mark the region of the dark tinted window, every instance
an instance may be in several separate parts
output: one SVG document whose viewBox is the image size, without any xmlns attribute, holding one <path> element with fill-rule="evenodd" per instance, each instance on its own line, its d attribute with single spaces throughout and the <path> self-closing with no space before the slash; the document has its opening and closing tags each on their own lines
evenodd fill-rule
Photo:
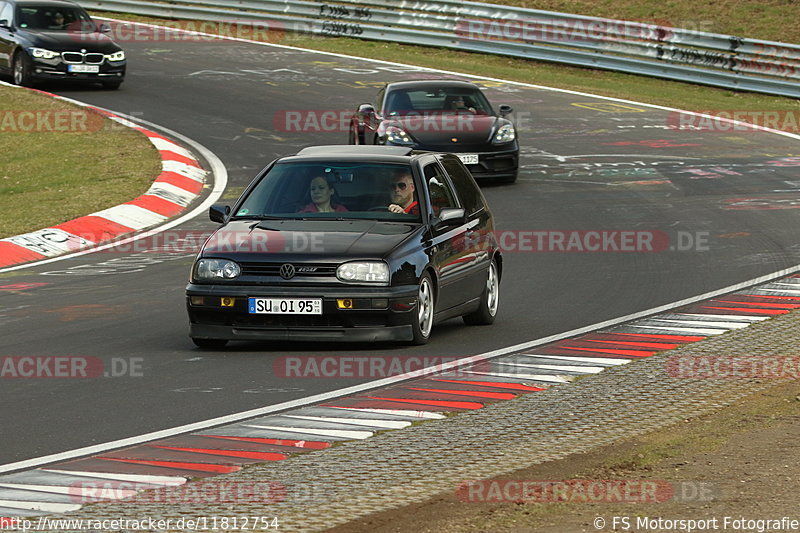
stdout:
<svg viewBox="0 0 800 533">
<path fill-rule="evenodd" d="M 465 167 L 458 161 L 452 158 L 442 158 L 440 161 L 448 173 L 456 188 L 457 193 L 468 215 L 471 215 L 485 207 L 483 196 L 480 190 Z"/>
<path fill-rule="evenodd" d="M 43 5 L 26 5 L 17 6 L 16 15 L 16 25 L 20 28 L 32 30 L 87 32 L 92 32 L 95 28 L 94 24 L 86 12 L 79 7 Z"/>
<path fill-rule="evenodd" d="M 423 172 L 428 187 L 433 214 L 437 216 L 442 208 L 449 208 L 458 207 L 457 201 L 450 185 L 437 163 L 430 163 L 424 167 Z"/>
</svg>

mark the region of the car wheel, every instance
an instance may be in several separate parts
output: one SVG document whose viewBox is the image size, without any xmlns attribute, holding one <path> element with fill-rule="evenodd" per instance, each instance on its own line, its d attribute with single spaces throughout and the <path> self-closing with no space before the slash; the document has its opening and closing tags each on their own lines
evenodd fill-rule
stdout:
<svg viewBox="0 0 800 533">
<path fill-rule="evenodd" d="M 433 324 L 434 306 L 435 301 L 433 285 L 429 274 L 425 273 L 421 278 L 418 291 L 417 306 L 412 325 L 413 331 L 413 344 L 420 345 L 427 343 L 429 339 Z"/>
<path fill-rule="evenodd" d="M 12 69 L 13 75 L 13 80 L 16 85 L 23 86 L 31 86 L 32 81 L 30 61 L 26 55 L 22 52 L 17 52 L 14 57 Z"/>
<path fill-rule="evenodd" d="M 494 322 L 499 306 L 499 276 L 496 262 L 493 260 L 490 265 L 487 276 L 486 284 L 480 299 L 480 307 L 474 312 L 463 316 L 464 322 L 469 325 L 489 325 Z"/>
<path fill-rule="evenodd" d="M 119 89 L 122 83 L 122 81 L 106 81 L 101 83 L 104 89 L 109 90 L 115 90 Z"/>
<path fill-rule="evenodd" d="M 193 336 L 192 340 L 195 345 L 200 348 L 205 349 L 220 349 L 225 347 L 228 341 L 224 339 L 217 339 L 195 338 Z"/>
</svg>

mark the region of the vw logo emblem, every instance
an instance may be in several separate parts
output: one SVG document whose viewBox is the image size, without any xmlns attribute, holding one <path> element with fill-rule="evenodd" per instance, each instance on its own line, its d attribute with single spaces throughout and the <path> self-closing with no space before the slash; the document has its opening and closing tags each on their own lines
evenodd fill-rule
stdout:
<svg viewBox="0 0 800 533">
<path fill-rule="evenodd" d="M 295 275 L 295 267 L 291 264 L 282 264 L 279 270 L 280 276 L 285 279 L 292 279 Z"/>
</svg>

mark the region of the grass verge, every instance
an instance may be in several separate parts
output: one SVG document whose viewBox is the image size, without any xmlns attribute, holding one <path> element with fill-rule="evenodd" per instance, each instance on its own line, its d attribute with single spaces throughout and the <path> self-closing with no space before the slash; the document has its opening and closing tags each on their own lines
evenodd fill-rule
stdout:
<svg viewBox="0 0 800 533">
<path fill-rule="evenodd" d="M 85 108 L 38 93 L 8 86 L 0 86 L 0 137 L 4 146 L 0 157 L 0 238 L 40 229 L 128 201 L 145 192 L 160 171 L 160 157 L 152 144 L 139 132 L 123 126 Z"/>
</svg>

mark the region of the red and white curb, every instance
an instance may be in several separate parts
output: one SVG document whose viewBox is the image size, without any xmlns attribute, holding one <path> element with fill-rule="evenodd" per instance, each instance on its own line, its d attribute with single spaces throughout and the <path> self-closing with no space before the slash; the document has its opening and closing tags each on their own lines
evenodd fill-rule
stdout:
<svg viewBox="0 0 800 533">
<path fill-rule="evenodd" d="M 112 113 L 49 93 L 43 93 L 85 107 L 123 125 L 139 131 L 146 136 L 159 152 L 162 162 L 161 172 L 147 191 L 140 196 L 126 203 L 106 209 L 51 227 L 16 236 L 0 239 L 0 268 L 48 258 L 92 247 L 118 238 L 123 235 L 154 227 L 185 211 L 202 192 L 205 182 L 206 172 L 190 151 L 165 137 Z"/>
<path fill-rule="evenodd" d="M 621 365 L 800 309 L 800 274 L 795 274 L 734 292 L 720 292 L 657 312 L 629 317 L 566 334 L 553 341 L 536 341 L 501 352 L 443 364 L 433 373 L 418 372 L 414 380 L 405 375 L 383 380 L 383 387 L 329 396 L 310 405 L 298 404 L 288 409 L 283 405 L 243 413 L 220 427 L 218 420 L 208 421 L 205 426 L 185 427 L 124 446 L 113 442 L 93 454 L 86 452 L 56 459 L 44 458 L 37 464 L 26 462 L 0 466 L 0 472 L 17 472 L 0 476 L 0 525 L 13 527 L 17 519 L 79 510 L 85 502 L 110 501 L 132 497 L 141 491 L 185 485 L 190 478 L 206 478 L 237 471 L 249 464 L 284 460 L 295 454 L 328 448 L 335 442 L 366 439 L 381 431 L 408 428 L 414 421 L 440 419 L 451 413 L 481 409 L 487 405 L 565 384 L 577 377 L 601 372 L 606 368 Z"/>
</svg>

